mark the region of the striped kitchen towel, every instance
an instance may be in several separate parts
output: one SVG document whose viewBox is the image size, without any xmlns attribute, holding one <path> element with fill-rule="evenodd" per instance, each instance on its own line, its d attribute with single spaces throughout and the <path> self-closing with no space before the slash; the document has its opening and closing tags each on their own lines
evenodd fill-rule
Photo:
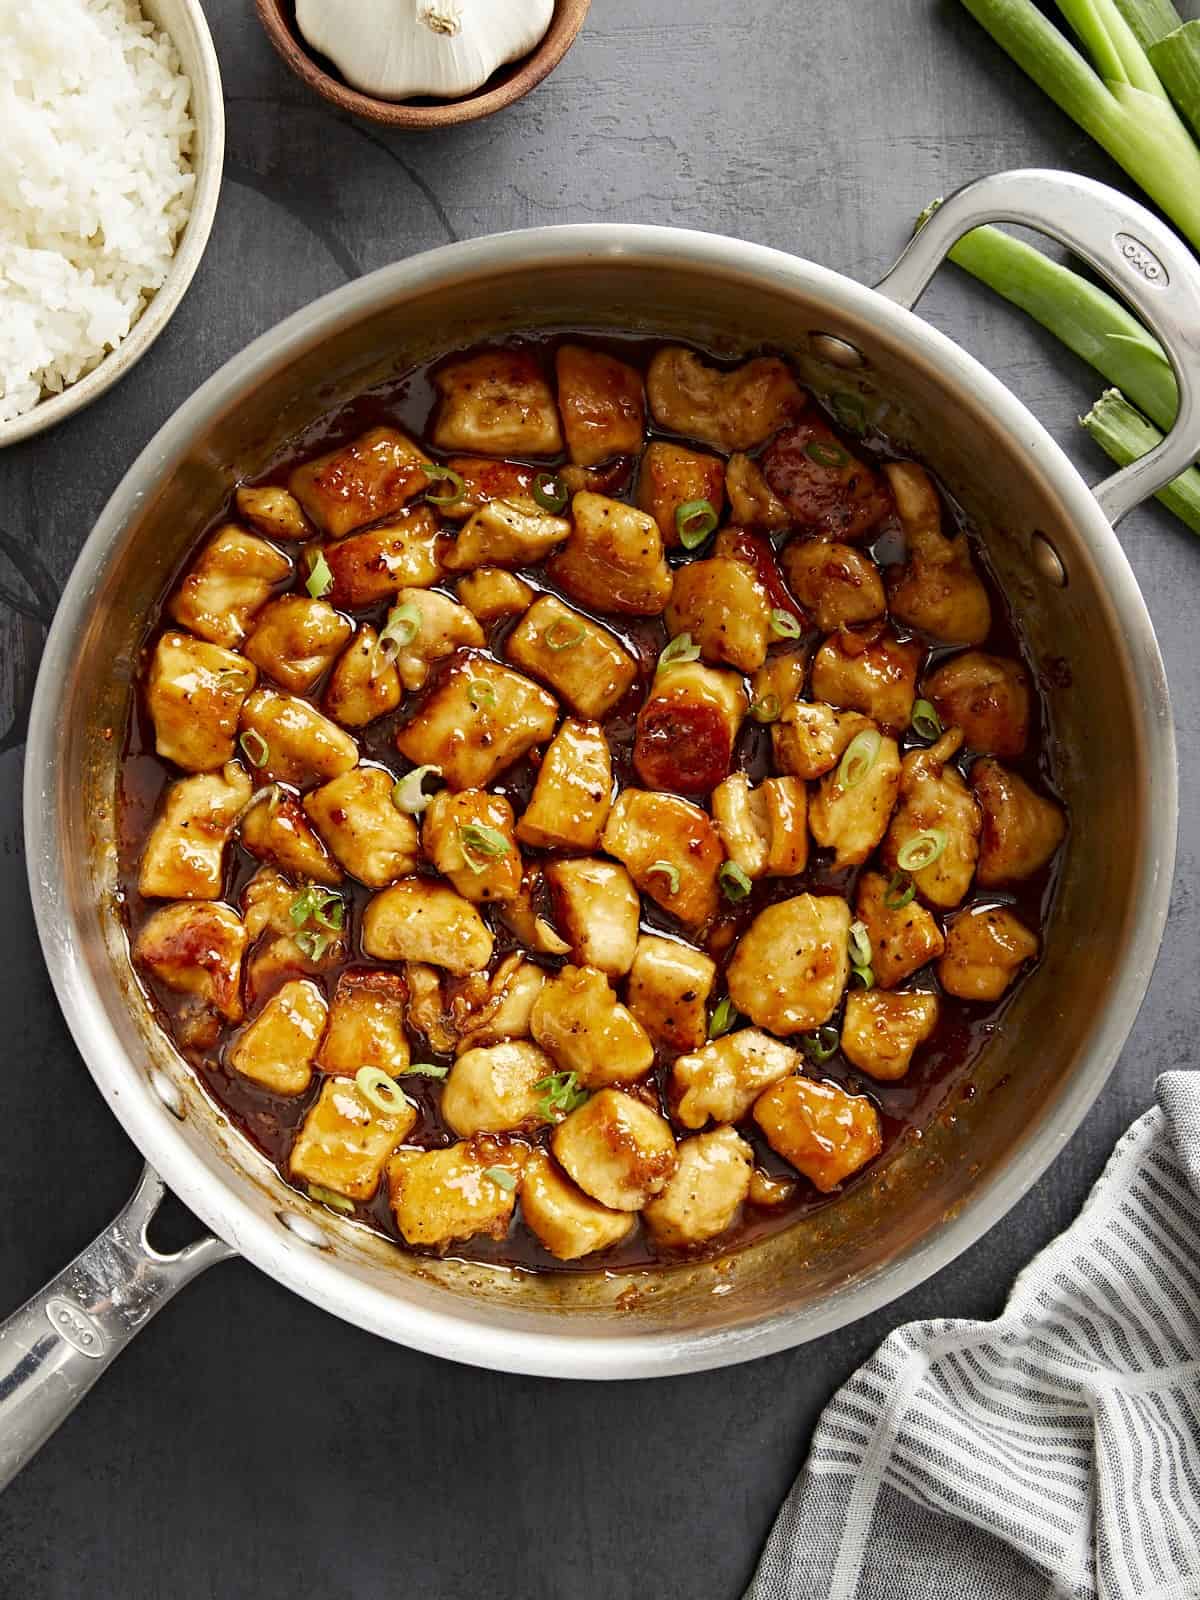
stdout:
<svg viewBox="0 0 1200 1600">
<path fill-rule="evenodd" d="M 1171 1072 L 1158 1079 L 1158 1103 L 1121 1140 L 1076 1222 L 1020 1275 L 1002 1316 L 991 1323 L 939 1320 L 902 1326 L 832 1400 L 818 1424 L 809 1460 L 777 1519 L 746 1600 L 1046 1600 L 1052 1596 L 1105 1600 L 1175 1600 L 1200 1596 L 1200 1073 Z"/>
</svg>

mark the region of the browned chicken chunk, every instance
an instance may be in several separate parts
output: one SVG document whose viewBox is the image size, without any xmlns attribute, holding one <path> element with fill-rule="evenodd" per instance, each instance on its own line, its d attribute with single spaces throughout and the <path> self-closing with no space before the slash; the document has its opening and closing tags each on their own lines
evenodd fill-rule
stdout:
<svg viewBox="0 0 1200 1600">
<path fill-rule="evenodd" d="M 447 885 L 411 876 L 374 895 L 363 913 L 362 944 L 367 955 L 377 960 L 418 962 L 464 974 L 485 969 L 492 956 L 494 938 L 473 905 Z"/>
<path fill-rule="evenodd" d="M 653 1236 L 662 1244 L 677 1249 L 697 1246 L 726 1232 L 734 1223 L 749 1192 L 753 1154 L 751 1146 L 731 1127 L 725 1126 L 685 1140 L 678 1145 L 678 1166 L 663 1191 L 643 1208 L 643 1219 Z"/>
<path fill-rule="evenodd" d="M 546 1152 L 538 1150 L 532 1153 L 526 1165 L 521 1187 L 522 1218 L 545 1249 L 560 1260 L 573 1260 L 611 1247 L 625 1239 L 634 1227 L 635 1218 L 630 1212 L 611 1209 L 592 1199 L 567 1177 Z"/>
<path fill-rule="evenodd" d="M 699 645 L 703 659 L 719 664 L 728 664 L 748 674 L 757 670 L 764 663 L 771 638 L 772 610 L 769 599 L 752 568 L 740 561 L 726 557 L 689 562 L 676 570 L 671 598 L 664 615 L 668 630 L 674 637 L 686 633 Z"/>
<path fill-rule="evenodd" d="M 880 989 L 854 989 L 848 995 L 841 1032 L 841 1049 L 851 1064 L 879 1081 L 893 1081 L 908 1073 L 916 1048 L 931 1036 L 937 1023 L 940 1003 L 935 995 L 916 992 L 891 993 Z"/>
<path fill-rule="evenodd" d="M 905 566 L 889 573 L 889 605 L 894 617 L 944 643 L 976 645 L 984 642 L 990 630 L 991 618 L 988 594 L 974 567 L 965 536 L 949 539 L 942 533 L 940 505 L 935 488 L 924 470 L 912 462 L 888 464 L 884 468 L 907 540 L 908 556 Z"/>
<path fill-rule="evenodd" d="M 358 763 L 358 747 L 353 737 L 320 714 L 308 701 L 267 688 L 256 689 L 242 706 L 239 745 L 247 761 L 263 779 L 287 783 L 303 789 L 347 772 Z"/>
<path fill-rule="evenodd" d="M 290 559 L 269 544 L 231 524 L 226 524 L 208 541 L 168 601 L 166 610 L 177 623 L 210 642 L 232 648 L 238 645 L 245 636 L 250 620 L 293 571 Z"/>
<path fill-rule="evenodd" d="M 314 524 L 336 540 L 366 525 L 396 514 L 405 504 L 427 488 L 430 480 L 422 469 L 429 457 L 415 444 L 395 428 L 381 427 L 369 430 L 354 441 L 293 469 L 287 486 Z"/>
<path fill-rule="evenodd" d="M 1027 672 L 1018 661 L 977 651 L 969 651 L 943 662 L 925 681 L 925 694 L 935 707 L 944 725 L 962 728 L 965 748 L 1006 758 L 1021 756 L 1027 746 L 1030 718 L 1030 690 Z"/>
<path fill-rule="evenodd" d="M 741 1121 L 763 1090 L 797 1068 L 801 1059 L 798 1051 L 756 1028 L 741 1028 L 676 1059 L 672 1072 L 671 1093 L 676 1118 L 685 1128 L 698 1129 L 711 1119 L 717 1123 Z"/>
<path fill-rule="evenodd" d="M 707 1027 L 707 1002 L 716 978 L 716 965 L 709 956 L 682 943 L 656 935 L 644 934 L 639 937 L 628 979 L 626 999 L 630 1010 L 651 1036 L 670 1050 L 695 1050 L 705 1042 Z"/>
<path fill-rule="evenodd" d="M 567 450 L 572 462 L 590 467 L 619 454 L 632 454 L 642 447 L 645 419 L 641 376 L 635 369 L 605 353 L 576 344 L 562 344 L 555 353 L 558 399 Z"/>
<path fill-rule="evenodd" d="M 284 688 L 298 694 L 308 693 L 340 653 L 353 631 L 352 624 L 324 601 L 293 595 L 285 595 L 269 602 L 258 614 L 243 647 L 246 657 Z"/>
<path fill-rule="evenodd" d="M 146 683 L 146 704 L 154 726 L 156 754 L 186 770 L 202 772 L 221 767 L 232 758 L 241 707 L 257 680 L 257 670 L 236 652 L 169 629 L 160 636 L 152 656 Z"/>
<path fill-rule="evenodd" d="M 649 787 L 696 795 L 708 793 L 728 775 L 738 731 L 749 706 L 739 675 L 705 666 L 696 660 L 671 664 L 658 672 L 637 718 L 633 762 L 639 778 Z"/>
<path fill-rule="evenodd" d="M 621 793 L 611 811 L 602 836 L 603 849 L 626 865 L 639 891 L 648 895 L 687 927 L 699 927 L 712 918 L 718 907 L 717 873 L 724 855 L 717 832 L 706 812 L 675 795 L 626 788 Z"/>
<path fill-rule="evenodd" d="M 550 559 L 547 569 L 552 579 L 579 603 L 607 612 L 652 616 L 661 613 L 671 597 L 672 575 L 663 554 L 663 542 L 655 519 L 638 509 L 599 494 L 581 490 L 572 500 L 572 531 L 564 547 Z"/>
<path fill-rule="evenodd" d="M 1039 950 L 1039 940 L 1008 907 L 972 907 L 958 914 L 947 929 L 945 950 L 937 965 L 938 978 L 947 993 L 964 1000 L 995 1001 L 1001 997 L 1014 980 L 1023 964 L 1036 958 Z"/>
<path fill-rule="evenodd" d="M 793 875 L 805 870 L 808 850 L 808 799 L 805 784 L 795 777 L 767 778 L 754 787 L 745 773 L 731 774 L 712 793 L 712 812 L 728 857 L 750 878 Z"/>
<path fill-rule="evenodd" d="M 347 728 L 360 729 L 393 710 L 400 704 L 403 693 L 396 668 L 378 648 L 379 637 L 373 627 L 363 624 L 336 662 L 323 694 L 321 704 L 326 715 Z"/>
<path fill-rule="evenodd" d="M 850 545 L 819 539 L 791 540 L 781 554 L 782 569 L 791 590 L 816 627 L 825 632 L 873 621 L 884 614 L 886 607 L 882 578 L 873 560 Z"/>
<path fill-rule="evenodd" d="M 653 441 L 643 452 L 637 488 L 637 505 L 656 520 L 665 548 L 677 548 L 681 542 L 677 519 L 679 510 L 706 500 L 718 516 L 724 504 L 725 467 L 720 459 L 667 441 Z"/>
<path fill-rule="evenodd" d="M 454 792 L 446 789 L 433 796 L 425 810 L 422 828 L 422 843 L 426 856 L 464 898 L 476 903 L 510 900 L 519 893 L 522 876 L 522 861 L 515 841 L 513 808 L 507 798 L 477 788 Z"/>
<path fill-rule="evenodd" d="M 909 873 L 922 897 L 937 907 L 948 908 L 959 904 L 968 891 L 975 871 L 981 822 L 980 810 L 953 762 L 962 741 L 961 729 L 951 728 L 930 747 L 910 750 L 904 757 L 900 782 L 900 803 L 893 816 L 880 856 L 889 871 Z"/>
<path fill-rule="evenodd" d="M 804 407 L 804 398 L 785 363 L 774 357 L 756 357 L 730 372 L 708 365 L 693 351 L 679 347 L 663 347 L 652 359 L 646 382 L 651 409 L 655 421 L 666 430 L 707 443 L 725 451 L 745 451 L 755 448 Z"/>
<path fill-rule="evenodd" d="M 397 1096 L 397 1109 L 386 1112 L 363 1094 L 351 1078 L 330 1078 L 322 1086 L 319 1097 L 310 1108 L 290 1153 L 288 1167 L 293 1178 L 356 1201 L 370 1200 L 377 1191 L 387 1159 L 411 1131 L 417 1119 L 417 1107 Z"/>
<path fill-rule="evenodd" d="M 1012 772 L 993 759 L 985 757 L 974 762 L 970 775 L 971 785 L 983 816 L 977 879 L 981 886 L 989 887 L 1030 877 L 1047 864 L 1065 837 L 1066 823 L 1061 806 L 1034 791 L 1018 774 Z"/>
<path fill-rule="evenodd" d="M 390 599 L 402 588 L 427 588 L 441 579 L 448 547 L 439 534 L 436 521 L 427 507 L 417 506 L 398 519 L 327 545 L 323 551 L 333 582 L 326 597 L 333 606 L 351 611 L 364 609 Z"/>
<path fill-rule="evenodd" d="M 767 483 L 788 511 L 793 524 L 831 539 L 846 541 L 864 538 L 881 520 L 890 508 L 890 498 L 876 471 L 852 454 L 825 423 L 811 411 L 775 438 L 764 453 L 759 464 Z"/>
<path fill-rule="evenodd" d="M 516 828 L 517 838 L 525 845 L 538 848 L 589 851 L 597 848 L 611 805 L 612 783 L 611 752 L 600 726 L 566 717 L 544 754 L 530 801 Z"/>
<path fill-rule="evenodd" d="M 554 732 L 558 704 L 551 695 L 522 675 L 470 651 L 461 651 L 455 656 L 449 669 L 414 717 L 396 735 L 396 747 L 415 765 L 437 765 L 451 789 L 481 788 Z"/>
<path fill-rule="evenodd" d="M 767 1090 L 754 1105 L 754 1116 L 772 1149 L 808 1178 L 820 1192 L 830 1193 L 879 1153 L 882 1147 L 879 1116 L 872 1102 L 863 1096 L 852 1096 L 833 1084 L 791 1075 Z"/>
<path fill-rule="evenodd" d="M 611 632 L 549 594 L 536 599 L 506 641 L 505 654 L 514 665 L 546 684 L 581 716 L 599 720 L 607 716 L 628 692 L 638 672 L 638 662 Z"/>
<path fill-rule="evenodd" d="M 511 1223 L 528 1147 L 484 1134 L 443 1149 L 424 1151 L 403 1147 L 390 1158 L 386 1169 L 391 1207 L 399 1233 L 409 1244 L 439 1248 L 476 1235 L 504 1238 Z"/>
<path fill-rule="evenodd" d="M 370 888 L 380 889 L 413 871 L 418 856 L 418 835 L 414 820 L 398 811 L 392 798 L 395 781 L 391 773 L 380 767 L 359 766 L 310 792 L 303 801 L 304 810 L 328 849 L 346 871 Z"/>
<path fill-rule="evenodd" d="M 532 1036 L 562 1070 L 574 1072 L 583 1086 L 592 1088 L 644 1078 L 653 1064 L 653 1045 L 641 1025 L 617 997 L 603 973 L 594 969 L 567 965 L 544 985 L 535 1000 L 530 1021 Z"/>
<path fill-rule="evenodd" d="M 449 360 L 433 376 L 440 400 L 433 426 L 433 442 L 438 448 L 490 455 L 557 455 L 564 447 L 554 396 L 535 358 L 528 352 L 498 349 Z"/>
<path fill-rule="evenodd" d="M 814 1029 L 827 1022 L 840 1001 L 851 971 L 847 945 L 851 911 L 840 896 L 803 894 L 774 904 L 759 912 L 740 939 L 727 971 L 728 992 L 736 1009 L 759 1026 L 781 1036 Z"/>
<path fill-rule="evenodd" d="M 235 826 L 251 796 L 252 786 L 241 765 L 232 761 L 219 773 L 206 773 L 179 780 L 168 788 L 160 811 L 145 846 L 138 879 L 139 892 L 145 898 L 188 899 L 216 899 L 222 894 L 226 849 Z"/>
<path fill-rule="evenodd" d="M 841 708 L 862 711 L 888 733 L 899 734 L 908 726 L 914 705 L 916 681 L 926 652 L 917 641 L 900 641 L 890 629 L 881 629 L 869 635 L 842 631 L 825 639 L 813 661 L 811 688 L 812 697 Z"/>
<path fill-rule="evenodd" d="M 598 1202 L 618 1211 L 637 1211 L 665 1188 L 677 1165 L 675 1141 L 665 1120 L 641 1101 L 617 1089 L 604 1088 L 557 1125 L 551 1140 L 554 1156 L 577 1185 Z"/>
<path fill-rule="evenodd" d="M 153 913 L 141 927 L 134 945 L 134 962 L 166 988 L 189 997 L 195 1005 L 192 1022 L 221 1018 L 234 1024 L 243 1016 L 240 989 L 241 964 L 246 944 L 246 932 L 236 912 L 220 902 L 174 902 Z M 215 1037 L 215 1028 L 205 1037 L 193 1026 L 187 1042 L 210 1046 Z"/>
<path fill-rule="evenodd" d="M 374 1067 L 394 1077 L 406 1073 L 410 1063 L 410 1049 L 405 1028 L 407 989 L 401 974 L 383 970 L 351 970 L 340 973 L 330 1007 L 327 1029 L 315 1062 L 324 1073 L 351 1076 L 364 1066 Z"/>
<path fill-rule="evenodd" d="M 914 898 L 907 880 L 889 880 L 877 872 L 867 871 L 860 877 L 856 894 L 855 915 L 866 925 L 872 949 L 872 967 L 877 983 L 884 988 L 893 988 L 943 952 L 944 940 L 940 927 L 930 912 Z"/>
</svg>

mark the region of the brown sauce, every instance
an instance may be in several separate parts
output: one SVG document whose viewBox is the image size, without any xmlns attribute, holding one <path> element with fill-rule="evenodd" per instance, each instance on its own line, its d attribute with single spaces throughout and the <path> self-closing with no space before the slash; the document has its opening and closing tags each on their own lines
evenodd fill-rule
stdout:
<svg viewBox="0 0 1200 1600">
<path fill-rule="evenodd" d="M 958 1097 L 971 1096 L 970 1073 L 1023 978 L 995 1005 L 969 1004 L 943 993 L 930 967 L 905 982 L 939 994 L 940 1016 L 934 1035 L 919 1048 L 905 1078 L 881 1083 L 856 1070 L 840 1054 L 808 1072 L 873 1101 L 881 1117 L 884 1161 L 899 1139 L 923 1128 Z M 294 439 L 253 483 L 283 485 L 298 463 L 350 441 L 368 428 L 391 424 L 424 441 L 434 404 L 431 363 L 359 396 L 322 418 Z M 153 730 L 140 692 L 127 725 L 119 795 L 119 878 L 131 941 L 161 901 L 142 899 L 137 889 L 139 859 L 163 792 L 179 772 L 155 756 Z M 225 1064 L 229 1028 L 209 1051 L 176 1044 L 221 1109 L 289 1183 L 285 1162 L 294 1136 L 321 1088 L 322 1075 L 299 1097 L 270 1094 Z M 1047 753 L 1046 713 L 1030 654 L 982 549 L 960 510 L 942 489 L 945 517 L 967 537 L 992 606 L 992 630 L 980 650 L 1023 660 L 1031 686 L 1031 723 L 1025 755 L 1004 761 L 1041 792 L 1056 795 Z M 521 1223 L 519 1206 L 507 1238 L 461 1240 L 445 1252 L 454 1257 L 536 1271 L 623 1271 L 679 1261 L 681 1252 L 659 1247 L 639 1222 L 624 1244 L 576 1262 L 562 1262 L 550 1255 Z M 859 868 L 834 873 L 829 852 L 811 847 L 809 866 L 796 877 L 759 880 L 742 903 L 724 908 L 701 942 L 721 968 L 709 1009 L 724 994 L 723 969 L 737 939 L 764 906 L 807 890 L 853 897 Z M 669 635 L 661 618 L 637 619 L 593 611 L 596 620 L 621 639 L 642 664 L 637 681 L 604 725 L 619 786 L 638 782 L 632 768 L 634 721 Z M 759 1169 L 796 1180 L 792 1198 L 773 1206 L 746 1205 L 738 1227 L 692 1253 L 694 1259 L 722 1255 L 782 1229 L 821 1206 L 837 1204 L 838 1194 L 822 1195 L 771 1150 L 749 1117 L 737 1129 L 752 1144 Z M 1061 851 L 1045 870 L 1001 893 L 972 887 L 962 906 L 1008 903 L 1033 930 L 1044 926 L 1054 894 Z M 537 352 L 551 370 L 556 343 L 565 338 L 607 351 L 644 372 L 659 340 L 614 338 L 583 331 L 551 338 L 533 333 L 508 342 Z M 427 1077 L 407 1075 L 402 1086 L 420 1113 L 406 1144 L 438 1149 L 457 1141 L 438 1113 L 440 1085 Z M 363 758 L 402 773 L 409 765 L 396 753 L 394 734 L 427 691 L 406 696 L 398 710 L 355 732 Z M 331 996 L 341 969 L 384 964 L 367 959 L 358 946 L 362 909 L 373 893 L 348 876 L 344 885 L 350 956 L 340 970 L 293 969 L 282 977 L 310 976 Z M 747 718 L 740 733 L 733 766 L 756 780 L 772 773 L 770 730 Z M 518 816 L 529 799 L 537 769 L 527 757 L 487 787 L 509 798 Z M 852 450 L 875 465 L 901 458 L 880 433 L 850 434 L 830 414 L 825 419 Z M 261 864 L 235 842 L 228 853 L 224 900 L 236 906 L 244 886 Z M 408 1249 L 396 1231 L 384 1181 L 373 1201 L 355 1207 L 355 1218 Z M 885 565 L 904 551 L 898 523 L 889 517 L 859 546 Z M 173 1034 L 180 997 L 149 979 L 145 987 L 164 1027 Z M 644 897 L 642 927 L 681 938 L 679 925 Z M 633 462 L 626 471 L 620 463 L 602 492 L 630 501 L 636 476 Z M 477 907 L 496 935 L 496 961 L 519 943 L 486 905 Z M 488 650 L 499 659 L 516 617 L 486 627 Z M 435 1055 L 420 1034 L 412 1033 L 413 1059 L 450 1067 L 453 1057 Z M 159 613 L 149 620 L 142 658 L 146 663 L 166 619 Z M 674 1056 L 661 1055 L 649 1082 L 662 1092 Z M 959 650 L 930 644 L 919 684 L 939 660 Z M 540 568 L 520 571 L 534 590 L 557 592 Z M 389 605 L 353 612 L 353 621 L 380 626 Z M 196 546 L 233 515 L 231 501 L 215 516 Z M 512 1138 L 545 1143 L 549 1130 Z M 565 961 L 531 956 L 551 972 Z M 522 846 L 527 862 L 550 854 Z M 650 424 L 646 440 L 672 437 Z M 673 566 L 690 556 L 679 550 L 667 553 Z M 324 677 L 305 698 L 319 702 Z M 966 751 L 959 764 L 964 776 L 974 755 Z M 909 734 L 900 740 L 902 752 L 918 742 Z M 181 573 L 196 555 L 193 547 L 179 564 Z M 700 350 L 707 362 L 728 366 L 709 352 Z M 303 592 L 303 573 L 289 587 Z M 590 609 L 564 594 L 576 611 Z M 901 639 L 913 635 L 893 620 Z M 539 457 L 535 470 L 553 469 Z M 434 586 L 453 596 L 449 582 Z"/>
</svg>

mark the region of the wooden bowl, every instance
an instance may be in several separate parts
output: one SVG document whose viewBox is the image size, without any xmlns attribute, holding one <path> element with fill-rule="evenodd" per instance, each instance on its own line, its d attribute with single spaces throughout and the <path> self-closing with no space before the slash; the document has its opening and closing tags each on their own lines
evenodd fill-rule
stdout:
<svg viewBox="0 0 1200 1600">
<path fill-rule="evenodd" d="M 532 53 L 502 68 L 474 93 L 456 100 L 414 99 L 394 102 L 353 89 L 340 78 L 332 64 L 309 47 L 296 26 L 294 0 L 255 0 L 257 13 L 271 43 L 292 72 L 319 95 L 339 108 L 383 125 L 410 129 L 441 128 L 482 119 L 516 102 L 543 80 L 557 65 L 579 33 L 590 5 L 590 0 L 557 0 L 549 29 Z"/>
</svg>

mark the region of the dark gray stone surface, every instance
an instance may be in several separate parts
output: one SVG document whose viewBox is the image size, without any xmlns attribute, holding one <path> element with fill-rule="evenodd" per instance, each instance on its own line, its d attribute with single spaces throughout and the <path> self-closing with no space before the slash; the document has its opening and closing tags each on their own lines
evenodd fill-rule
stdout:
<svg viewBox="0 0 1200 1600">
<path fill-rule="evenodd" d="M 230 118 L 225 188 L 209 251 L 181 311 L 137 371 L 81 417 L 0 457 L 0 1008 L 7 1040 L 0 1196 L 0 1300 L 13 1308 L 85 1243 L 127 1196 L 139 1163 L 71 1047 L 42 967 L 27 904 L 20 822 L 21 721 L 46 620 L 88 527 L 135 453 L 204 376 L 280 317 L 353 275 L 451 238 L 541 223 L 629 219 L 705 228 L 794 250 L 869 282 L 899 249 L 915 215 L 932 196 L 995 168 L 1062 164 L 1120 184 L 1118 171 L 995 50 L 953 0 L 865 0 L 831 7 L 806 0 L 597 0 L 585 32 L 558 72 L 528 100 L 493 122 L 436 136 L 396 136 L 340 119 L 287 75 L 260 35 L 248 0 L 209 0 Z M 1121 533 L 1158 627 L 1174 694 L 1183 771 L 1184 819 L 1171 925 L 1147 1004 L 1109 1089 L 1050 1173 L 987 1239 L 904 1301 L 820 1344 L 737 1369 L 645 1385 L 598 1386 L 495 1376 L 390 1347 L 315 1310 L 241 1263 L 214 1270 L 155 1322 L 0 1502 L 0 1594 L 7 1600 L 172 1596 L 176 1600 L 416 1594 L 428 1600 L 736 1596 L 826 1398 L 892 1327 L 915 1316 L 993 1316 L 1018 1268 L 1073 1216 L 1121 1130 L 1148 1105 L 1156 1072 L 1195 1057 L 1200 700 L 1193 657 L 1200 545 L 1156 508 L 1131 516 Z M 1034 409 L 1092 478 L 1103 464 L 1074 423 L 1099 386 L 1071 357 L 976 286 L 948 271 L 926 300 L 925 314 L 989 365 Z"/>
</svg>

